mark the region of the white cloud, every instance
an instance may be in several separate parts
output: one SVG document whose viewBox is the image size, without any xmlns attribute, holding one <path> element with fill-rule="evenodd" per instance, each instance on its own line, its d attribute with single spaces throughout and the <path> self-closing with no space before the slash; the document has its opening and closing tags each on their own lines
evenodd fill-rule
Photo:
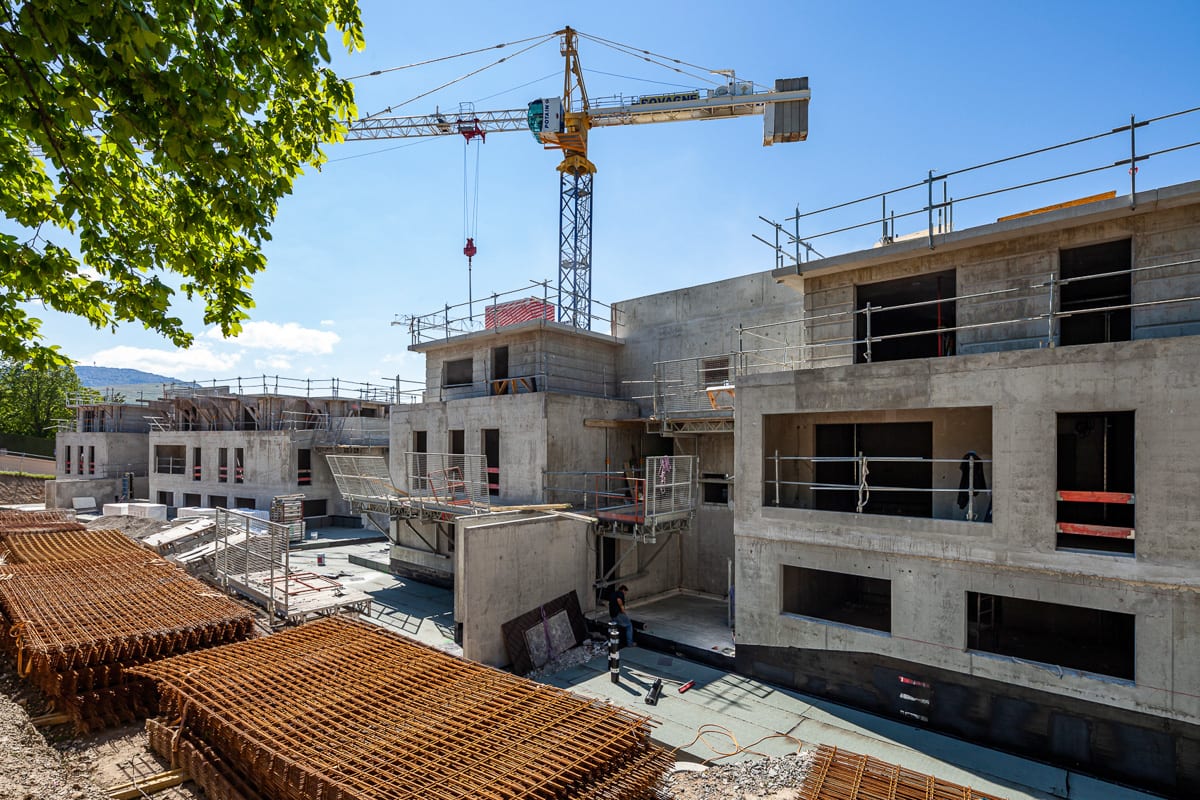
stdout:
<svg viewBox="0 0 1200 800">
<path fill-rule="evenodd" d="M 187 350 L 178 349 L 170 350 L 124 346 L 117 346 L 96 353 L 80 362 L 109 367 L 137 369 L 187 380 L 200 373 L 211 374 L 230 374 L 242 357 L 238 353 L 219 354 L 203 346 L 196 346 Z"/>
<path fill-rule="evenodd" d="M 263 321 L 252 321 L 244 324 L 242 332 L 235 338 L 225 339 L 216 327 L 210 329 L 204 334 L 207 338 L 249 348 L 315 355 L 325 355 L 331 353 L 334 347 L 341 339 L 336 333 L 303 327 L 297 323 L 291 322 L 282 324 Z"/>
<path fill-rule="evenodd" d="M 332 327 L 336 325 L 336 322 L 333 320 L 324 319 L 319 322 L 322 327 Z"/>
<path fill-rule="evenodd" d="M 290 359 L 284 356 L 277 355 L 262 359 L 257 359 L 253 362 L 256 369 L 273 369 L 288 370 L 292 369 L 292 363 Z"/>
</svg>

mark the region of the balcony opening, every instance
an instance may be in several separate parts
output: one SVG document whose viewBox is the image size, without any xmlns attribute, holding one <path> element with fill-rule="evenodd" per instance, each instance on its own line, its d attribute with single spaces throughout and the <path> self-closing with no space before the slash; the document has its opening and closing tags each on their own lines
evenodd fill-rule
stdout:
<svg viewBox="0 0 1200 800">
<path fill-rule="evenodd" d="M 485 464 L 487 476 L 488 492 L 489 496 L 498 496 L 500 492 L 500 431 L 496 429 L 481 429 L 482 447 L 485 458 Z"/>
<path fill-rule="evenodd" d="M 782 612 L 891 633 L 891 596 L 890 581 L 885 579 L 784 565 L 782 569 Z"/>
<path fill-rule="evenodd" d="M 155 445 L 154 469 L 156 474 L 185 475 L 186 445 Z M 82 448 L 80 448 L 80 458 L 82 461 Z M 82 475 L 82 464 L 79 471 Z"/>
<path fill-rule="evenodd" d="M 186 507 L 199 507 L 202 503 L 202 499 L 200 493 L 184 493 L 183 498 L 183 505 Z"/>
<path fill-rule="evenodd" d="M 1063 345 L 1070 345 L 1131 340 L 1131 308 L 1111 308 L 1115 306 L 1128 306 L 1131 302 L 1131 239 L 1060 250 L 1060 270 L 1063 283 L 1060 288 L 1059 312 L 1071 314 L 1059 319 L 1059 342 Z M 1086 309 L 1106 309 L 1110 310 L 1086 311 Z"/>
<path fill-rule="evenodd" d="M 968 649 L 975 650 L 1133 681 L 1135 673 L 1135 615 L 1082 607 L 971 592 L 967 592 Z"/>
<path fill-rule="evenodd" d="M 1057 507 L 1056 524 L 1058 548 L 1129 554 L 1135 553 L 1135 514 L 1134 411 L 1080 414 L 1059 414 L 1057 421 Z"/>
<path fill-rule="evenodd" d="M 956 270 L 951 270 L 856 286 L 855 363 L 875 362 L 954 355 L 956 346 Z"/>
<path fill-rule="evenodd" d="M 449 387 L 470 385 L 473 381 L 473 363 L 471 358 L 444 362 L 443 387 Z"/>
<path fill-rule="evenodd" d="M 815 426 L 815 467 L 814 508 L 835 511 L 859 511 L 858 504 L 864 500 L 862 513 L 898 516 L 931 517 L 933 512 L 932 451 L 932 422 L 927 422 L 828 424 Z M 865 495 L 859 490 L 865 478 L 871 488 Z M 866 458 L 867 475 L 863 476 L 863 464 L 859 456 Z"/>
<path fill-rule="evenodd" d="M 327 515 L 327 499 L 323 498 L 307 500 L 302 501 L 302 514 L 304 518 L 322 517 Z"/>
</svg>

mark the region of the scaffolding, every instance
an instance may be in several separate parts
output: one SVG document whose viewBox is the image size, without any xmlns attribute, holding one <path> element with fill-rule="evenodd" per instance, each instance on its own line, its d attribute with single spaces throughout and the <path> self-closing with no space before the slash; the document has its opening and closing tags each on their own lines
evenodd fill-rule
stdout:
<svg viewBox="0 0 1200 800">
<path fill-rule="evenodd" d="M 293 526 L 262 519 L 250 514 L 218 508 L 216 512 L 216 532 L 213 561 L 217 580 L 226 591 L 240 594 L 266 609 L 270 620 L 297 623 L 314 616 L 330 615 L 345 610 L 369 614 L 371 601 L 369 595 L 345 587 L 335 579 L 309 571 L 292 569 L 290 565 L 289 543 L 293 535 Z"/>
</svg>

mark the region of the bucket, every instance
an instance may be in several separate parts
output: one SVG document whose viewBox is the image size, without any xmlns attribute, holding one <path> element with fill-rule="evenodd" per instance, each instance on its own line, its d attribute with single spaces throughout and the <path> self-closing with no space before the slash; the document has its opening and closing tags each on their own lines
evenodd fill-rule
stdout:
<svg viewBox="0 0 1200 800">
<path fill-rule="evenodd" d="M 326 557 L 323 553 L 321 554 L 317 554 L 317 566 L 321 567 L 325 566 L 326 561 Z"/>
</svg>

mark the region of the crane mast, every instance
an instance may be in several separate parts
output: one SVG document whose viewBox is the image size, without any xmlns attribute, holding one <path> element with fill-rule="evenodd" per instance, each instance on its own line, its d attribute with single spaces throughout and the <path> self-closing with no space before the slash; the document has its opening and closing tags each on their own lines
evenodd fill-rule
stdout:
<svg viewBox="0 0 1200 800">
<path fill-rule="evenodd" d="M 807 106 L 810 96 L 807 77 L 777 80 L 774 91 L 756 92 L 752 83 L 737 81 L 731 71 L 718 72 L 728 78 L 727 84 L 704 95 L 697 91 L 620 98 L 614 102 L 594 104 L 589 100 L 578 53 L 578 33 L 569 26 L 558 32 L 564 63 L 563 97 L 534 99 L 526 109 L 406 116 L 372 116 L 353 122 L 346 135 L 348 141 L 435 136 L 461 135 L 469 139 L 489 133 L 528 129 L 545 148 L 562 150 L 563 158 L 556 170 L 560 173 L 558 295 L 558 322 L 589 330 L 591 321 L 592 202 L 595 165 L 587 158 L 588 129 L 595 127 L 765 115 L 763 145 L 806 140 L 807 134 Z"/>
</svg>

